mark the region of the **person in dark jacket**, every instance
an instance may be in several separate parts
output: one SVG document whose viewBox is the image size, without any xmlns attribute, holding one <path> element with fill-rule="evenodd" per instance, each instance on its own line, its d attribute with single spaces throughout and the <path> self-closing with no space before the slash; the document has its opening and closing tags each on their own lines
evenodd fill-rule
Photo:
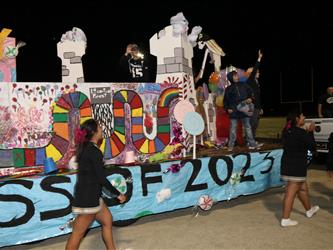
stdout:
<svg viewBox="0 0 333 250">
<path fill-rule="evenodd" d="M 301 113 L 297 111 L 293 111 L 287 116 L 287 121 L 282 133 L 283 153 L 281 160 L 281 177 L 286 183 L 283 205 L 283 213 L 281 222 L 281 226 L 285 227 L 290 226 L 294 226 L 298 224 L 298 222 L 290 219 L 291 212 L 296 195 L 297 195 L 306 211 L 306 215 L 309 219 L 319 210 L 319 206 L 311 206 L 309 195 L 308 187 L 306 180 L 308 161 L 308 151 L 315 151 L 315 143 L 313 133 L 315 126 L 312 122 L 307 129 L 303 129 L 305 116 Z"/>
<path fill-rule="evenodd" d="M 259 121 L 260 117 L 263 113 L 262 107 L 261 104 L 260 89 L 259 78 L 259 68 L 261 59 L 263 55 L 263 54 L 260 49 L 258 52 L 258 58 L 254 66 L 246 70 L 248 74 L 249 72 L 249 76 L 246 82 L 252 89 L 253 91 L 253 96 L 254 110 L 253 114 L 250 118 L 250 124 L 252 129 L 252 133 L 255 140 L 256 136 L 256 132 L 259 125 Z"/>
<path fill-rule="evenodd" d="M 227 78 L 232 84 L 226 88 L 224 98 L 223 104 L 225 109 L 229 115 L 230 119 L 230 128 L 228 146 L 228 151 L 232 151 L 235 144 L 236 137 L 237 121 L 241 120 L 244 128 L 247 141 L 248 145 L 249 145 L 249 149 L 256 149 L 260 148 L 263 144 L 259 144 L 254 140 L 250 124 L 250 117 L 244 113 L 237 110 L 237 106 L 242 102 L 251 103 L 252 101 L 253 92 L 251 88 L 248 84 L 239 82 L 239 77 L 237 71 L 232 71 L 227 74 Z"/>
<path fill-rule="evenodd" d="M 73 230 L 66 244 L 66 250 L 78 249 L 81 241 L 84 236 L 86 231 L 92 222 L 96 219 L 102 226 L 102 236 L 107 249 L 115 249 L 112 233 L 112 217 L 111 213 L 101 197 L 102 193 L 102 187 L 106 187 L 109 191 L 115 195 L 121 204 L 126 201 L 126 197 L 115 188 L 111 184 L 107 179 L 104 170 L 103 154 L 98 147 L 97 144 L 102 138 L 102 129 L 95 120 L 89 119 L 83 123 L 77 132 L 75 138 L 77 145 L 76 159 L 78 163 L 78 169 L 77 180 L 74 191 L 74 199 L 72 208 L 72 212 L 76 215 L 73 226 Z"/>
</svg>

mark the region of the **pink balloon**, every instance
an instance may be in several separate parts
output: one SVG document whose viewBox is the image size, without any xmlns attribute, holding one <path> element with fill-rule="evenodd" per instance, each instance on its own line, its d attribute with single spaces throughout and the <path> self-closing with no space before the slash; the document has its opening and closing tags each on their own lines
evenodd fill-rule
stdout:
<svg viewBox="0 0 333 250">
<path fill-rule="evenodd" d="M 190 102 L 185 100 L 181 100 L 175 105 L 174 112 L 174 116 L 178 123 L 179 122 L 181 125 L 183 122 L 184 118 L 186 114 L 186 113 L 190 112 L 194 112 L 195 110 L 194 106 Z"/>
</svg>

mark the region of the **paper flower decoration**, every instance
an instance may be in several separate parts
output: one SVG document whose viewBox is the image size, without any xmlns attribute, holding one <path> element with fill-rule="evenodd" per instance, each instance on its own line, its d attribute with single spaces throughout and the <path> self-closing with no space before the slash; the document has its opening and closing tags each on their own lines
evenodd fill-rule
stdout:
<svg viewBox="0 0 333 250">
<path fill-rule="evenodd" d="M 232 185 L 236 185 L 236 184 L 240 183 L 241 177 L 241 173 L 233 173 L 230 178 L 230 182 Z"/>
<path fill-rule="evenodd" d="M 177 37 L 182 34 L 186 34 L 188 30 L 188 24 L 189 24 L 187 20 L 184 16 L 182 12 L 179 12 L 174 16 L 170 18 L 170 24 L 172 25 L 173 31 L 173 36 Z"/>
<path fill-rule="evenodd" d="M 176 173 L 180 171 L 180 169 L 186 164 L 182 164 L 178 163 L 180 164 L 173 164 L 164 171 L 163 172 L 163 173 L 167 173 L 171 171 L 172 173 Z"/>
<path fill-rule="evenodd" d="M 167 199 L 171 197 L 171 189 L 167 188 L 165 189 L 163 189 L 159 192 L 157 192 L 156 197 L 158 203 L 160 203 Z"/>
</svg>

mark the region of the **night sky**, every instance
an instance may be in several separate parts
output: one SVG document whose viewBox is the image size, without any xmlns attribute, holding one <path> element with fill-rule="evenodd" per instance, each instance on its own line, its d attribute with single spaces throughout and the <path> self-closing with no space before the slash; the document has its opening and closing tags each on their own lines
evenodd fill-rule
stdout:
<svg viewBox="0 0 333 250">
<path fill-rule="evenodd" d="M 266 115 L 285 115 L 288 110 L 303 101 L 302 108 L 305 115 L 311 116 L 316 115 L 316 103 L 320 94 L 324 93 L 327 87 L 333 84 L 331 73 L 333 53 L 333 20 L 330 7 L 324 5 L 306 4 L 292 6 L 268 1 L 263 5 L 252 3 L 243 4 L 235 1 L 221 2 L 216 7 L 216 1 L 167 1 L 163 2 L 157 1 L 155 6 L 143 1 L 124 1 L 111 4 L 90 1 L 91 3 L 75 7 L 71 6 L 43 6 L 31 4 L 19 8 L 1 7 L 0 28 L 9 28 L 14 31 L 9 35 L 28 44 L 21 49 L 17 59 L 17 81 L 28 82 L 61 82 L 61 61 L 57 57 L 56 44 L 60 39 L 62 34 L 74 27 L 79 27 L 84 31 L 88 40 L 86 54 L 83 58 L 85 82 L 113 82 L 119 80 L 117 68 L 118 60 L 125 50 L 127 44 L 131 42 L 138 43 L 144 50 L 149 51 L 149 38 L 157 32 L 170 24 L 170 18 L 181 11 L 189 22 L 189 28 L 198 25 L 203 26 L 203 32 L 215 39 L 227 55 L 222 58 L 222 68 L 231 65 L 245 69 L 253 65 L 257 57 L 258 49 L 262 49 L 264 55 L 261 66 L 261 85 L 264 110 Z M 194 49 L 193 66 L 200 65 L 204 52 Z M 213 67 L 207 66 L 206 70 L 211 71 Z M 295 102 L 288 105 L 284 102 Z"/>
</svg>

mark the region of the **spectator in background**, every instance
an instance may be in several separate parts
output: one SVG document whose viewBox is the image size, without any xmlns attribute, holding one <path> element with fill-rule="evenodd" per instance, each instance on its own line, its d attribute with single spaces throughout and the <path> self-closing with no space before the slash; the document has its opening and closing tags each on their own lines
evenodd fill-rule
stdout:
<svg viewBox="0 0 333 250">
<path fill-rule="evenodd" d="M 119 62 L 121 78 L 120 81 L 123 82 L 155 82 L 156 78 L 156 64 L 154 67 L 154 61 L 151 55 L 144 55 L 137 44 L 129 44 L 126 48 L 125 54 L 120 58 Z"/>
<path fill-rule="evenodd" d="M 306 210 L 305 215 L 310 218 L 319 210 L 319 206 L 311 206 L 309 195 L 308 186 L 306 181 L 308 162 L 308 151 L 315 151 L 315 143 L 313 133 L 315 126 L 312 122 L 307 129 L 303 129 L 305 116 L 301 113 L 297 111 L 289 112 L 286 124 L 282 132 L 283 154 L 281 160 L 281 179 L 286 181 L 285 191 L 283 203 L 283 213 L 281 223 L 282 227 L 294 226 L 298 224 L 298 222 L 290 219 L 290 216 L 295 198 L 297 196 Z"/>
<path fill-rule="evenodd" d="M 328 152 L 326 162 L 327 167 L 328 175 L 333 178 L 333 132 L 332 132 L 329 137 L 328 142 Z"/>
<path fill-rule="evenodd" d="M 261 106 L 260 89 L 260 85 L 258 80 L 259 78 L 259 68 L 261 59 L 263 55 L 263 54 L 260 49 L 258 52 L 258 58 L 254 66 L 255 67 L 248 68 L 247 70 L 247 74 L 248 72 L 249 76 L 246 82 L 252 88 L 253 92 L 253 98 L 252 98 L 254 105 L 254 110 L 253 114 L 250 118 L 250 123 L 252 131 L 253 137 L 255 140 L 256 136 L 256 132 L 259 125 L 259 121 L 260 117 L 263 113 L 262 107 Z"/>
<path fill-rule="evenodd" d="M 333 86 L 329 86 L 327 89 L 327 92 L 321 96 L 320 97 L 318 101 L 318 116 L 321 118 L 333 118 Z"/>
</svg>

